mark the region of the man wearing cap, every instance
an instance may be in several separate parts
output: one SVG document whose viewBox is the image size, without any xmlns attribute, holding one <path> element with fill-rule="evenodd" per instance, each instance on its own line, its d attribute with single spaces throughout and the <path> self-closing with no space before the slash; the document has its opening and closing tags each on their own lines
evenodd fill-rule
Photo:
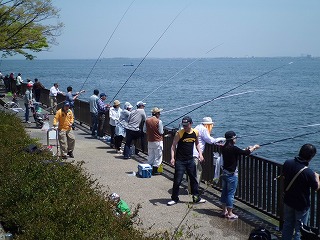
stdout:
<svg viewBox="0 0 320 240">
<path fill-rule="evenodd" d="M 109 113 L 109 121 L 111 137 L 110 146 L 112 148 L 116 148 L 116 150 L 120 150 L 121 145 L 121 141 L 119 147 L 119 139 L 115 139 L 115 132 L 116 124 L 119 120 L 122 109 L 120 108 L 120 104 L 121 104 L 119 100 L 115 100 L 113 105 L 114 106 L 110 108 Z M 117 144 L 116 142 L 117 140 Z"/>
<path fill-rule="evenodd" d="M 131 111 L 128 119 L 128 124 L 126 128 L 126 141 L 124 151 L 124 159 L 126 159 L 130 158 L 130 150 L 131 144 L 133 140 L 138 139 L 143 135 L 142 130 L 145 119 L 146 121 L 146 116 L 144 108 L 146 103 L 142 102 L 143 101 L 138 101 L 136 105 L 138 109 Z"/>
<path fill-rule="evenodd" d="M 25 114 L 25 122 L 30 124 L 31 122 L 29 120 L 29 111 L 33 104 L 33 96 L 32 89 L 33 85 L 31 84 L 27 84 L 27 89 L 24 96 L 24 104 L 26 109 Z"/>
<path fill-rule="evenodd" d="M 98 123 L 98 113 L 97 104 L 99 99 L 98 94 L 99 94 L 99 90 L 97 89 L 95 89 L 92 96 L 91 95 L 89 99 L 89 103 L 91 118 L 91 134 L 94 138 L 96 135 L 96 134 Z"/>
<path fill-rule="evenodd" d="M 97 103 L 98 119 L 98 123 L 97 138 L 100 139 L 104 139 L 104 135 L 106 134 L 106 127 L 105 123 L 106 113 L 109 108 L 109 105 L 104 103 L 105 99 L 106 101 L 107 96 L 105 93 L 101 93 Z"/>
<path fill-rule="evenodd" d="M 59 109 L 55 115 L 54 119 L 53 120 L 53 125 L 55 128 L 58 124 L 58 139 L 59 139 L 61 155 L 62 159 L 66 159 L 68 154 L 70 158 L 74 158 L 73 151 L 74 151 L 75 143 L 75 137 L 72 128 L 72 126 L 74 122 L 74 118 L 73 113 L 70 109 L 70 103 L 66 101 L 64 104 L 63 108 Z M 65 154 L 67 151 L 67 155 Z"/>
<path fill-rule="evenodd" d="M 214 138 L 210 136 L 214 123 L 211 117 L 204 117 L 202 120 L 201 124 L 197 125 L 195 128 L 199 133 L 199 143 L 202 154 L 206 146 L 205 145 L 206 143 L 211 144 L 217 144 L 225 141 L 225 138 Z M 199 155 L 195 145 L 193 151 L 193 156 L 196 164 L 197 172 L 197 179 L 199 186 L 200 184 L 202 172 L 202 167 L 199 161 Z M 190 185 L 190 179 L 188 182 L 188 186 L 189 191 L 191 190 Z"/>
<path fill-rule="evenodd" d="M 176 204 L 179 200 L 179 187 L 183 178 L 184 173 L 187 172 L 188 177 L 190 178 L 191 188 L 191 193 L 193 196 L 193 203 L 202 203 L 207 202 L 199 196 L 198 183 L 196 173 L 196 167 L 195 162 L 193 158 L 193 149 L 196 144 L 196 148 L 199 154 L 199 161 L 201 162 L 204 160 L 201 149 L 199 143 L 198 137 L 199 135 L 198 130 L 192 129 L 192 120 L 189 116 L 185 116 L 182 120 L 183 129 L 179 130 L 176 134 L 173 141 L 171 148 L 171 163 L 175 168 L 174 179 L 171 199 L 173 199 L 166 204 L 169 206 Z"/>
<path fill-rule="evenodd" d="M 146 119 L 143 131 L 146 132 L 147 139 L 148 143 L 148 164 L 152 165 L 153 170 L 152 171 L 152 175 L 158 175 L 158 168 L 162 162 L 163 140 L 163 125 L 161 120 L 160 119 L 160 112 L 164 109 L 160 109 L 156 107 L 152 109 L 152 116 Z"/>
</svg>

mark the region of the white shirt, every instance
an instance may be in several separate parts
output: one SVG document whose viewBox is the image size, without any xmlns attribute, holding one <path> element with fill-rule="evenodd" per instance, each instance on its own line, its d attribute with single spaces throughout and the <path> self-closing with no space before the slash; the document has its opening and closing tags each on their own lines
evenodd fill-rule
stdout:
<svg viewBox="0 0 320 240">
<path fill-rule="evenodd" d="M 118 123 L 120 116 L 120 112 L 121 114 L 122 110 L 120 107 L 118 108 L 111 107 L 109 111 L 109 118 L 110 116 L 109 124 L 112 126 L 116 126 L 116 120 Z"/>
<path fill-rule="evenodd" d="M 58 93 L 61 93 L 61 91 L 57 88 L 54 86 L 50 88 L 50 91 L 49 96 L 56 97 Z"/>
<path fill-rule="evenodd" d="M 206 143 L 211 144 L 216 144 L 216 143 L 224 140 L 224 138 L 215 138 L 211 137 L 208 130 L 203 124 L 200 124 L 196 126 L 195 129 L 197 129 L 199 133 L 199 138 L 198 136 L 200 148 L 203 153 L 205 146 Z M 195 145 L 194 144 L 193 155 L 194 157 L 198 157 L 199 155 L 198 151 L 197 150 Z"/>
</svg>

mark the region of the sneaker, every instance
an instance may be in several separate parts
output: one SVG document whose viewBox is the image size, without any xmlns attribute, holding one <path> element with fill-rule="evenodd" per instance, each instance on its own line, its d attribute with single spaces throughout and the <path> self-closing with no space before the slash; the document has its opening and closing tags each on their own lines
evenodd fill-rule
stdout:
<svg viewBox="0 0 320 240">
<path fill-rule="evenodd" d="M 206 201 L 206 200 L 196 196 L 193 196 L 193 203 L 205 203 Z"/>
<path fill-rule="evenodd" d="M 238 219 L 238 215 L 234 214 L 230 215 L 226 215 L 226 218 L 229 219 Z"/>
<path fill-rule="evenodd" d="M 71 151 L 70 150 L 67 154 L 70 158 L 74 158 L 73 152 Z"/>
<path fill-rule="evenodd" d="M 26 123 L 31 124 L 31 121 L 26 121 Z"/>
<path fill-rule="evenodd" d="M 67 159 L 68 158 L 67 155 L 61 155 L 62 160 L 63 159 Z"/>
<path fill-rule="evenodd" d="M 177 204 L 177 201 L 172 200 L 168 202 L 167 205 L 170 206 Z"/>
<path fill-rule="evenodd" d="M 124 152 L 121 150 L 117 150 L 118 155 L 119 154 L 122 154 Z"/>
<path fill-rule="evenodd" d="M 124 156 L 124 159 L 130 159 L 132 157 L 128 156 Z"/>
</svg>

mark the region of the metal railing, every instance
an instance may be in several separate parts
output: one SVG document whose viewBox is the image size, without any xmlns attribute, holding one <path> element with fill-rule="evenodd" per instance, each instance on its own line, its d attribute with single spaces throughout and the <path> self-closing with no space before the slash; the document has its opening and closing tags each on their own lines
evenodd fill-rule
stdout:
<svg viewBox="0 0 320 240">
<path fill-rule="evenodd" d="M 282 164 L 254 155 L 240 156 L 238 164 L 239 175 L 237 191 L 235 197 L 237 200 L 278 221 L 281 230 L 283 219 L 283 183 L 282 178 L 276 178 L 282 173 Z M 214 161 L 214 153 L 220 151 L 219 147 L 207 144 L 203 155 L 206 160 L 203 164 L 202 180 L 209 181 L 213 179 L 215 168 Z M 310 221 L 310 225 L 314 227 L 320 227 L 320 191 L 316 192 L 312 191 L 311 196 Z M 77 100 L 76 98 L 74 111 L 76 120 L 89 126 L 91 125 L 91 119 L 88 102 Z M 169 165 L 171 157 L 170 151 L 174 136 L 177 130 L 166 128 L 164 134 L 164 138 L 163 161 Z M 146 137 L 142 137 L 135 146 L 141 151 L 147 154 L 147 147 Z M 41 102 L 49 107 L 49 90 L 43 89 L 41 93 Z M 64 102 L 65 97 L 58 94 L 58 103 Z M 109 134 L 109 117 L 106 113 L 106 122 Z M 214 189 L 221 191 L 221 185 L 217 185 Z"/>
</svg>

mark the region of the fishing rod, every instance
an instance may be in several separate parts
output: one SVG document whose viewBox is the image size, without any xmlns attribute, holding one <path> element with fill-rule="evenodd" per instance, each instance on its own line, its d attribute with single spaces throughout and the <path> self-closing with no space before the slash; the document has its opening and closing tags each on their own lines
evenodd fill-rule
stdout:
<svg viewBox="0 0 320 240">
<path fill-rule="evenodd" d="M 259 147 L 264 146 L 265 146 L 281 142 L 294 139 L 300 137 L 310 135 L 312 135 L 320 132 L 320 130 L 315 132 L 302 134 L 291 137 L 285 138 L 278 140 L 273 141 L 266 143 L 262 144 L 258 144 L 261 146 Z"/>
<path fill-rule="evenodd" d="M 140 66 L 142 63 L 146 58 L 155 46 L 160 40 L 170 27 L 182 12 L 187 8 L 189 4 L 187 4 L 175 17 L 167 27 L 163 33 L 160 36 L 147 53 L 139 63 L 135 69 L 133 71 L 128 78 L 120 88 L 112 99 L 111 98 L 110 104 L 116 97 L 126 84 L 132 76 Z"/>
<path fill-rule="evenodd" d="M 211 101 L 209 100 L 205 101 L 204 101 L 196 103 L 181 107 L 165 111 L 162 111 L 161 114 L 165 114 L 170 112 L 179 110 L 185 108 L 201 104 Z M 256 92 L 257 90 L 255 91 L 251 90 L 249 91 L 243 92 L 229 95 L 221 97 L 215 99 L 214 101 L 217 100 L 231 97 L 236 96 L 242 95 L 244 94 Z"/>
<path fill-rule="evenodd" d="M 80 89 L 80 91 L 82 90 L 85 84 L 89 78 L 89 77 L 93 71 L 95 67 L 102 55 L 108 45 L 114 34 L 118 28 L 123 19 L 128 11 L 131 7 L 135 1 L 136 0 L 133 0 L 122 16 L 118 23 L 114 29 L 107 42 L 102 50 L 100 54 L 96 60 L 87 77 L 82 85 Z"/>
<path fill-rule="evenodd" d="M 140 101 L 144 101 L 146 99 L 155 92 L 161 87 L 176 76 L 180 73 L 186 69 L 194 63 L 202 59 L 204 57 L 200 57 L 196 59 L 183 68 L 167 80 L 162 84 L 155 89 L 149 94 L 144 98 Z M 204 55 L 208 54 L 209 53 L 215 49 L 223 44 L 223 43 L 220 44 L 207 51 Z"/>
<path fill-rule="evenodd" d="M 197 107 L 192 110 L 191 110 L 183 115 L 175 119 L 164 126 L 165 127 L 181 118 L 181 117 L 185 116 L 190 113 L 209 103 L 220 97 L 221 97 L 226 94 L 249 83 L 270 73 L 277 70 L 282 68 L 293 63 L 294 62 L 289 62 L 288 64 L 284 64 L 280 66 L 270 70 L 262 74 L 247 81 L 236 86 L 237 87 L 231 88 L 231 89 L 208 101 Z"/>
<path fill-rule="evenodd" d="M 242 138 L 251 136 L 255 136 L 267 133 L 279 132 L 283 132 L 295 130 L 300 129 L 312 127 L 316 127 L 320 126 L 320 124 L 316 123 L 318 124 L 313 124 L 301 126 L 298 127 L 286 128 L 279 129 L 275 131 L 267 131 L 259 132 L 254 134 L 242 135 L 236 137 L 238 138 Z"/>
</svg>

